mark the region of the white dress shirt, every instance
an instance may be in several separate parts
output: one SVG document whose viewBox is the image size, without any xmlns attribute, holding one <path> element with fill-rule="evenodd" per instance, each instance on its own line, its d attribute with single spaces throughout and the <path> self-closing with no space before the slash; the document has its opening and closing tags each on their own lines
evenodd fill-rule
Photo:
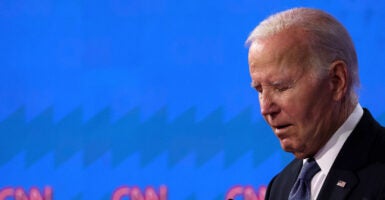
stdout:
<svg viewBox="0 0 385 200">
<path fill-rule="evenodd" d="M 333 163 L 341 149 L 343 145 L 354 129 L 363 115 L 363 110 L 360 104 L 357 104 L 354 110 L 347 119 L 342 125 L 333 135 L 329 140 L 324 147 L 322 147 L 318 153 L 314 157 L 321 170 L 313 176 L 311 183 L 311 200 L 315 200 L 318 196 L 318 195 L 327 175 L 328 174 Z"/>
</svg>

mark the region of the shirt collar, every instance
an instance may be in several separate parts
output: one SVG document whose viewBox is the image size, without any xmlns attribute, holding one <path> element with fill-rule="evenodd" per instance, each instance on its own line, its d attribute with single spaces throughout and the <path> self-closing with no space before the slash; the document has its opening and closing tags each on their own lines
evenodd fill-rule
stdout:
<svg viewBox="0 0 385 200">
<path fill-rule="evenodd" d="M 352 132 L 355 127 L 363 115 L 363 110 L 360 104 L 357 104 L 355 108 L 348 118 L 332 136 L 326 144 L 320 150 L 314 157 L 314 158 L 321 169 L 321 172 L 327 175 L 332 165 L 343 145 Z"/>
</svg>

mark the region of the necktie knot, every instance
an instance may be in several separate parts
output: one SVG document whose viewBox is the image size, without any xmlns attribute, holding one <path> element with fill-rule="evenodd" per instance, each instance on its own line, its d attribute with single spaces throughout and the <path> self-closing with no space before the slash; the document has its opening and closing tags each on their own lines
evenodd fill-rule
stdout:
<svg viewBox="0 0 385 200">
<path fill-rule="evenodd" d="M 320 171 L 320 169 L 318 165 L 314 159 L 313 158 L 309 158 L 305 163 L 298 177 L 298 179 L 302 179 L 306 181 L 311 181 L 312 177 L 318 172 Z"/>
<path fill-rule="evenodd" d="M 318 172 L 320 171 L 320 169 L 314 158 L 309 158 L 304 164 L 298 177 L 289 195 L 289 200 L 310 200 L 311 194 L 311 187 L 310 189 L 311 184 L 311 180 L 314 175 Z"/>
</svg>

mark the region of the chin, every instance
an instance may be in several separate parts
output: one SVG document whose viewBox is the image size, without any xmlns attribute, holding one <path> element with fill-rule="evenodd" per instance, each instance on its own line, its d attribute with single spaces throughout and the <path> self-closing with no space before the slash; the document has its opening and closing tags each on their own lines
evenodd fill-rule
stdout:
<svg viewBox="0 0 385 200">
<path fill-rule="evenodd" d="M 282 149 L 286 152 L 293 154 L 297 159 L 301 159 L 308 158 L 310 154 L 307 153 L 303 151 L 298 150 L 298 148 L 294 148 L 293 146 L 285 145 L 283 145 L 281 144 Z"/>
<path fill-rule="evenodd" d="M 310 157 L 310 156 L 301 152 L 292 152 L 293 155 L 298 159 L 304 159 Z"/>
<path fill-rule="evenodd" d="M 285 151 L 288 152 L 292 153 L 296 151 L 296 150 L 295 146 L 291 143 L 280 141 L 281 148 Z"/>
</svg>

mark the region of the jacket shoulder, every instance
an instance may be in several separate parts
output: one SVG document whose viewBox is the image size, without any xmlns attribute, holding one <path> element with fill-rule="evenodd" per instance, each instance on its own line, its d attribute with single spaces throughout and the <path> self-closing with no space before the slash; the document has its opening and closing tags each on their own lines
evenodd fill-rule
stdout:
<svg viewBox="0 0 385 200">
<path fill-rule="evenodd" d="M 296 180 L 298 173 L 299 173 L 302 166 L 302 160 L 296 159 L 295 159 L 289 163 L 286 167 L 271 180 L 266 191 L 265 198 L 267 200 L 276 200 L 287 199 L 289 195 L 290 191 Z"/>
</svg>

